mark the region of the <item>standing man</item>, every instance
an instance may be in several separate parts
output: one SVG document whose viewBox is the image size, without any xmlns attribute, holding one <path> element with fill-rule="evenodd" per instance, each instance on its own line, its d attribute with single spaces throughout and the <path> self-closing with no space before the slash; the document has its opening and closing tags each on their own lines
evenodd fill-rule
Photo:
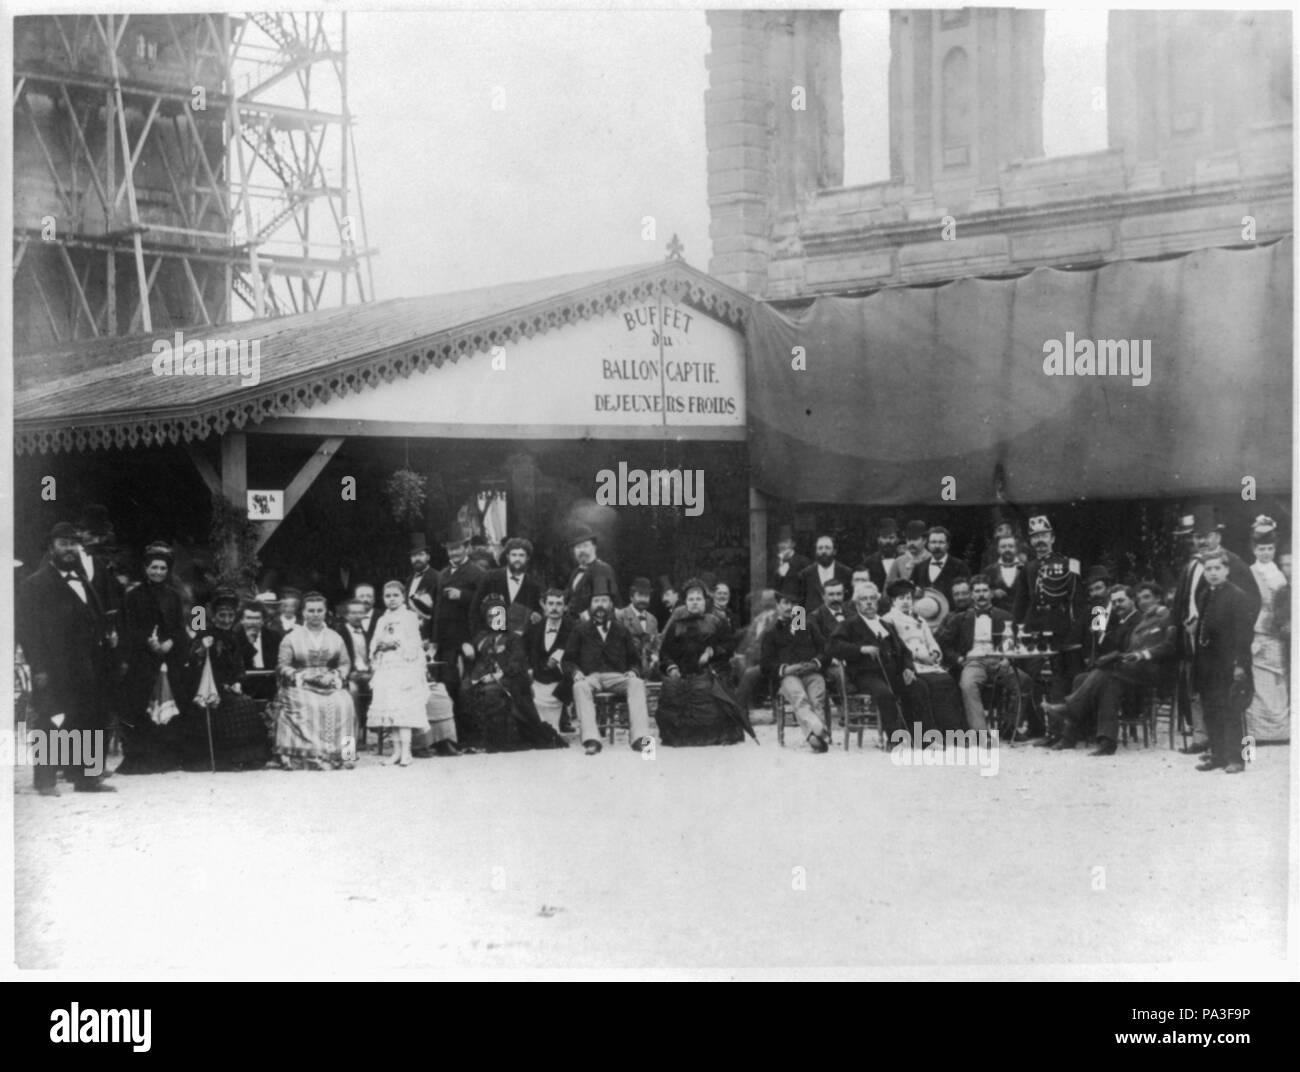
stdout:
<svg viewBox="0 0 1300 1072">
<path fill-rule="evenodd" d="M 615 617 L 631 634 L 639 654 L 639 663 L 643 677 L 648 679 L 657 665 L 658 650 L 661 637 L 657 622 L 649 609 L 652 590 L 649 578 L 637 576 L 630 587 L 630 602 L 627 606 L 616 611 Z"/>
<path fill-rule="evenodd" d="M 581 737 L 587 755 L 595 755 L 602 750 L 593 697 L 597 691 L 608 691 L 627 698 L 633 750 L 640 751 L 650 744 L 649 722 L 645 685 L 638 673 L 639 657 L 630 633 L 613 618 L 613 591 L 606 580 L 597 578 L 590 596 L 589 616 L 576 625 L 566 644 L 563 667 L 572 680 L 574 703 L 578 713 Z"/>
<path fill-rule="evenodd" d="M 407 595 L 406 602 L 408 608 L 416 612 L 419 619 L 421 636 L 425 640 L 431 640 L 433 635 L 433 619 L 437 594 L 437 573 L 430 568 L 430 556 L 425 535 L 421 533 L 411 534 L 410 560 L 412 571 L 405 582 Z M 459 652 L 459 643 L 455 649 Z"/>
<path fill-rule="evenodd" d="M 922 588 L 933 588 L 939 591 L 951 602 L 952 583 L 959 578 L 970 579 L 970 568 L 964 561 L 951 557 L 949 553 L 951 538 L 949 531 L 941 526 L 934 526 L 927 534 L 927 549 L 930 559 L 914 569 L 910 581 Z"/>
<path fill-rule="evenodd" d="M 1196 769 L 1204 772 L 1222 768 L 1228 774 L 1243 772 L 1241 752 L 1245 727 L 1244 713 L 1253 695 L 1252 652 L 1253 626 L 1257 611 L 1248 595 L 1229 581 L 1230 569 L 1229 553 L 1219 547 L 1202 554 L 1202 565 L 1207 585 L 1200 602 L 1193 659 L 1193 683 L 1202 700 L 1207 733 L 1210 741 L 1210 753 Z"/>
<path fill-rule="evenodd" d="M 807 557 L 797 553 L 791 525 L 782 525 L 779 531 L 777 546 L 777 561 L 771 572 L 770 586 L 779 592 L 788 578 L 800 579 L 802 572 L 812 563 Z"/>
<path fill-rule="evenodd" d="M 1022 570 L 1018 554 L 1018 542 L 1014 534 L 1008 533 L 997 537 L 997 559 L 983 571 L 983 575 L 990 585 L 993 606 L 1010 612 L 1012 608 L 1012 598 Z"/>
<path fill-rule="evenodd" d="M 530 625 L 525 633 L 524 642 L 533 678 L 532 691 L 534 703 L 541 718 L 561 732 L 566 732 L 564 709 L 572 700 L 572 680 L 564 672 L 562 664 L 567 643 L 574 628 L 574 621 L 565 615 L 566 595 L 562 589 L 552 588 L 545 593 L 543 620 Z"/>
<path fill-rule="evenodd" d="M 582 531 L 573 540 L 571 546 L 577 564 L 567 586 L 569 615 L 575 619 L 581 619 L 588 612 L 593 594 L 598 588 L 610 596 L 612 606 L 617 604 L 620 598 L 616 577 L 612 566 L 598 558 L 596 535 L 589 531 Z"/>
<path fill-rule="evenodd" d="M 354 587 L 353 598 L 361 602 L 364 609 L 361 621 L 368 642 L 373 636 L 379 616 L 374 613 L 375 599 L 375 590 L 373 584 L 366 582 L 360 582 Z"/>
<path fill-rule="evenodd" d="M 876 535 L 877 550 L 865 558 L 860 568 L 867 571 L 871 580 L 882 593 L 889 582 L 889 575 L 898 557 L 899 534 L 895 519 L 887 516 L 878 523 Z"/>
<path fill-rule="evenodd" d="M 111 650 L 117 646 L 117 634 L 108 631 L 105 610 L 80 568 L 80 538 L 74 526 L 62 521 L 51 530 L 49 558 L 19 588 L 15 619 L 17 633 L 33 678 L 32 708 L 37 729 L 42 730 L 51 744 L 44 761 L 34 767 L 34 783 L 41 796 L 59 796 L 55 750 L 66 753 L 58 741 L 70 742 L 81 765 L 65 767 L 65 774 L 80 792 L 113 792 L 102 780 L 102 768 L 105 732 L 105 704 L 111 681 Z M 92 743 L 98 731 L 98 748 Z"/>
<path fill-rule="evenodd" d="M 351 667 L 346 684 L 352 697 L 358 725 L 356 744 L 357 751 L 365 751 L 367 746 L 366 718 L 372 697 L 371 682 L 373 675 L 369 654 L 370 637 L 367 633 L 364 620 L 366 611 L 365 603 L 358 599 L 352 599 L 346 603 L 344 620 L 336 630 L 342 637 L 349 656 Z"/>
<path fill-rule="evenodd" d="M 852 569 L 837 561 L 834 539 L 828 535 L 823 535 L 817 538 L 815 546 L 815 562 L 804 568 L 800 575 L 801 588 L 805 610 L 810 614 L 824 603 L 824 586 L 833 579 L 841 581 L 847 588 L 852 576 Z"/>
<path fill-rule="evenodd" d="M 901 579 L 912 581 L 914 569 L 929 558 L 929 553 L 926 547 L 927 527 L 924 521 L 914 520 L 907 523 L 904 531 L 905 543 L 904 549 L 898 556 L 890 570 L 888 579 L 890 582 Z"/>
<path fill-rule="evenodd" d="M 533 554 L 533 546 L 529 540 L 513 536 L 505 541 L 502 550 L 505 566 L 488 570 L 476 592 L 469 616 L 471 622 L 481 622 L 480 607 L 483 599 L 490 594 L 499 594 L 504 600 L 508 609 L 516 605 L 526 608 L 530 625 L 542 621 L 542 587 L 528 575 L 528 570 Z"/>
<path fill-rule="evenodd" d="M 1031 632 L 1050 632 L 1052 645 L 1059 651 L 1051 657 L 1052 680 L 1051 697 L 1054 702 L 1061 703 L 1073 680 L 1065 655 L 1059 649 L 1068 642 L 1073 624 L 1085 612 L 1086 598 L 1079 561 L 1054 550 L 1054 531 L 1047 515 L 1031 516 L 1028 523 L 1029 540 L 1035 556 L 1025 567 L 1013 595 L 1013 617 L 1022 628 Z M 1032 678 L 1038 673 L 1039 661 L 1031 659 L 1023 669 Z M 1034 726 L 1034 735 L 1042 727 Z"/>
<path fill-rule="evenodd" d="M 449 565 L 436 575 L 436 581 L 432 628 L 432 637 L 435 655 L 444 661 L 443 681 L 454 701 L 458 697 L 461 672 L 462 646 L 472 642 L 476 625 L 471 623 L 470 612 L 477 590 L 485 576 L 482 569 L 469 560 L 468 539 L 457 524 L 453 523 L 452 530 L 443 545 L 449 559 Z M 469 727 L 458 723 L 458 740 L 472 746 L 478 743 L 471 740 L 472 733 L 467 734 Z"/>
</svg>

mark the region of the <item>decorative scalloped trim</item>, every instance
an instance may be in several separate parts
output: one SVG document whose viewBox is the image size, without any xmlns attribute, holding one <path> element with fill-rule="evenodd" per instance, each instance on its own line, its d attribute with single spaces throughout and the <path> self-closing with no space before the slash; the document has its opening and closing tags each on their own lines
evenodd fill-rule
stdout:
<svg viewBox="0 0 1300 1072">
<path fill-rule="evenodd" d="M 491 320 L 444 332 L 412 349 L 395 348 L 312 372 L 299 382 L 279 381 L 240 401 L 215 400 L 189 416 L 128 417 L 114 421 L 72 425 L 15 421 L 14 448 L 16 454 L 95 450 L 188 442 L 293 413 L 316 404 L 387 383 L 506 344 L 588 320 L 613 314 L 624 306 L 662 297 L 690 305 L 743 331 L 748 320 L 751 302 L 743 295 L 696 274 L 694 270 L 673 265 L 665 273 L 641 279 L 624 277 L 584 291 L 580 297 L 568 296 L 548 300 Z"/>
</svg>

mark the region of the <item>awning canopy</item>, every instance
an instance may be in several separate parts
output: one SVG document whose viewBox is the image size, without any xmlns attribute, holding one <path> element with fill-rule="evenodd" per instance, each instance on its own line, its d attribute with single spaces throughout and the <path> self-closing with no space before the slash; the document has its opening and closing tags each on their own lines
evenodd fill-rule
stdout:
<svg viewBox="0 0 1300 1072">
<path fill-rule="evenodd" d="M 1261 492 L 1288 493 L 1291 486 L 1293 239 L 1251 249 L 1209 249 L 1166 260 L 1118 262 L 1087 270 L 1038 269 L 1014 280 L 962 280 L 940 286 L 887 289 L 863 298 L 820 298 L 795 316 L 758 303 L 749 318 L 749 425 L 753 481 L 759 490 L 791 501 L 895 505 L 950 501 L 960 505 L 1060 502 L 1083 498 L 1161 497 L 1234 493 L 1252 476 Z M 1044 361 L 1060 354 L 1060 365 L 1086 374 L 1089 350 L 1104 368 L 1128 355 L 1129 375 L 1047 374 Z M 1146 385 L 1133 372 L 1133 355 L 1149 352 Z"/>
</svg>

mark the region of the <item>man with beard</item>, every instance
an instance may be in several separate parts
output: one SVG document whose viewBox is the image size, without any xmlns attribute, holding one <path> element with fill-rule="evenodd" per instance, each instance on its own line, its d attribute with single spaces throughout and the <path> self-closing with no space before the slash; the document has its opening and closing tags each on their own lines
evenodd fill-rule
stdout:
<svg viewBox="0 0 1300 1072">
<path fill-rule="evenodd" d="M 562 732 L 570 731 L 564 711 L 565 706 L 572 702 L 572 683 L 562 666 L 566 646 L 574 627 L 573 620 L 565 615 L 566 596 L 563 590 L 552 587 L 545 594 L 543 620 L 531 624 L 525 634 L 524 640 L 533 680 L 532 691 L 534 702 L 541 718 Z M 633 600 L 637 598 L 637 589 L 634 583 Z M 657 632 L 652 628 L 650 633 L 657 638 Z"/>
<path fill-rule="evenodd" d="M 368 642 L 373 636 L 379 616 L 374 612 L 375 604 L 375 589 L 373 584 L 366 582 L 359 582 L 353 589 L 352 598 L 360 602 L 364 608 L 360 623 L 365 633 Z"/>
<path fill-rule="evenodd" d="M 836 550 L 833 538 L 827 534 L 817 538 L 815 546 L 815 561 L 801 572 L 800 581 L 804 608 L 810 614 L 824 603 L 824 586 L 832 580 L 838 580 L 847 586 L 853 573 L 849 568 L 836 560 Z"/>
<path fill-rule="evenodd" d="M 913 579 L 915 568 L 929 559 L 929 553 L 926 547 L 927 526 L 923 520 L 912 520 L 905 526 L 905 547 L 899 554 L 889 572 L 888 581 Z"/>
<path fill-rule="evenodd" d="M 1012 596 L 1022 571 L 1018 555 L 1018 542 L 1014 534 L 1008 533 L 997 538 L 997 560 L 983 570 L 983 575 L 990 585 L 993 606 L 1010 612 L 1012 607 Z"/>
<path fill-rule="evenodd" d="M 819 653 L 826 653 L 830 637 L 852 610 L 845 607 L 845 584 L 837 580 L 826 585 L 823 593 L 825 598 L 823 604 L 807 616 L 809 630 Z M 793 597 L 800 589 L 790 588 L 786 591 Z"/>
<path fill-rule="evenodd" d="M 1162 663 L 1172 657 L 1174 648 L 1172 618 L 1160 602 L 1159 590 L 1154 584 L 1142 584 L 1136 591 L 1136 605 L 1133 589 L 1122 586 L 1112 587 L 1107 647 L 1097 658 L 1095 667 L 1073 686 L 1063 705 L 1044 704 L 1045 714 L 1063 724 L 1061 739 L 1052 750 L 1072 750 L 1082 729 L 1095 712 L 1098 744 L 1090 756 L 1114 755 L 1117 749 L 1120 708 L 1125 694 L 1130 689 L 1155 685 L 1158 681 Z"/>
<path fill-rule="evenodd" d="M 1029 691 L 1030 679 L 1012 668 L 999 652 L 1004 636 L 1014 623 L 1010 614 L 992 606 L 990 585 L 981 575 L 972 582 L 972 608 L 962 613 L 951 615 L 943 634 L 950 645 L 947 651 L 950 661 L 961 667 L 959 686 L 963 699 L 967 729 L 980 731 L 988 729 L 987 717 L 980 694 L 980 687 L 995 676 L 1018 673 L 1023 696 Z"/>
<path fill-rule="evenodd" d="M 771 587 L 779 592 L 788 578 L 795 578 L 802 586 L 801 574 L 812 563 L 807 557 L 800 554 L 795 550 L 795 542 L 791 526 L 785 525 L 780 528 L 777 543 L 777 562 L 771 573 Z M 802 589 L 800 589 L 800 596 L 802 601 Z"/>
<path fill-rule="evenodd" d="M 277 685 L 275 670 L 277 666 L 280 642 L 283 638 L 277 631 L 265 625 L 266 611 L 260 602 L 247 602 L 241 608 L 238 625 L 235 631 L 235 642 L 241 658 L 245 674 L 244 691 L 254 699 L 268 701 L 274 698 Z M 248 677 L 248 671 L 260 671 Z"/>
<path fill-rule="evenodd" d="M 80 539 L 74 526 L 62 521 L 51 530 L 49 559 L 20 586 L 15 617 L 16 630 L 33 679 L 32 710 L 36 720 L 33 729 L 42 730 L 52 746 L 34 767 L 34 784 L 42 796 L 57 796 L 58 758 L 76 758 L 80 764 L 63 768 L 77 792 L 115 791 L 102 780 L 105 702 L 111 679 L 111 650 L 117 646 L 118 634 L 108 631 L 105 611 L 80 568 Z M 60 740 L 80 744 L 70 757 L 61 746 L 58 755 L 51 754 Z M 99 741 L 96 757 L 87 755 L 87 745 Z"/>
<path fill-rule="evenodd" d="M 1244 713 L 1253 695 L 1252 641 L 1254 620 L 1258 610 L 1257 602 L 1230 581 L 1230 561 L 1226 550 L 1217 548 L 1202 554 L 1202 565 L 1206 586 L 1199 600 L 1192 663 L 1192 683 L 1202 700 L 1206 729 L 1210 742 L 1210 753 L 1197 769 L 1202 772 L 1221 769 L 1230 774 L 1243 772 L 1241 752 L 1244 733 Z"/>
<path fill-rule="evenodd" d="M 406 580 L 407 606 L 415 612 L 419 618 L 421 635 L 424 640 L 431 640 L 433 635 L 433 619 L 437 594 L 438 573 L 430 568 L 430 556 L 425 535 L 421 533 L 411 535 L 411 545 L 409 553 L 412 571 Z M 459 651 L 459 642 L 456 647 Z"/>
<path fill-rule="evenodd" d="M 918 681 L 911 653 L 892 626 L 878 615 L 879 593 L 874 584 L 867 582 L 854 588 L 854 601 L 857 614 L 842 622 L 830 638 L 828 655 L 844 662 L 846 680 L 850 691 L 869 694 L 877 706 L 885 736 L 890 739 L 900 730 L 911 737 L 912 723 L 921 721 L 926 705 L 923 688 Z"/>
<path fill-rule="evenodd" d="M 592 583 L 589 598 L 588 617 L 578 622 L 566 644 L 563 667 L 573 682 L 573 696 L 586 755 L 595 755 L 602 750 L 593 697 L 597 691 L 608 691 L 627 698 L 633 750 L 641 751 L 650 743 L 645 684 L 638 674 L 639 656 L 630 633 L 613 618 L 614 591 L 609 580 L 598 576 Z M 570 585 L 571 607 L 573 589 Z"/>
<path fill-rule="evenodd" d="M 648 680 L 656 665 L 660 634 L 657 621 L 650 612 L 651 585 L 648 578 L 636 577 L 630 588 L 630 600 L 629 605 L 616 611 L 615 619 L 626 628 L 632 636 L 640 657 L 639 663 L 643 677 Z"/>
<path fill-rule="evenodd" d="M 899 535 L 895 518 L 887 517 L 878 522 L 876 537 L 877 550 L 865 558 L 860 568 L 867 571 L 871 580 L 881 592 L 885 591 L 889 581 L 889 575 L 899 555 Z"/>
<path fill-rule="evenodd" d="M 951 536 L 948 530 L 941 526 L 934 526 L 927 535 L 927 550 L 930 556 L 928 561 L 920 564 L 914 569 L 910 579 L 922 588 L 932 588 L 942 593 L 947 599 L 951 600 L 951 586 L 956 579 L 969 579 L 970 568 L 964 561 L 950 556 L 949 551 Z"/>
<path fill-rule="evenodd" d="M 480 622 L 480 605 L 489 593 L 500 595 L 505 599 L 507 608 L 517 605 L 527 608 L 529 624 L 534 624 L 542 620 L 542 587 L 528 575 L 528 570 L 533 554 L 533 546 L 529 540 L 517 537 L 506 539 L 502 550 L 505 566 L 488 570 L 476 592 L 469 616 L 472 622 Z"/>
<path fill-rule="evenodd" d="M 599 589 L 609 595 L 612 607 L 618 603 L 620 597 L 616 577 L 612 567 L 597 557 L 597 539 L 592 532 L 583 530 L 574 538 L 571 545 L 577 565 L 570 578 L 567 588 L 569 601 L 567 610 L 570 616 L 578 620 L 587 614 L 593 594 Z"/>
<path fill-rule="evenodd" d="M 801 623 L 793 623 L 798 587 L 797 579 L 789 578 L 778 596 L 776 624 L 763 635 L 761 668 L 773 680 L 778 682 L 781 694 L 793 711 L 813 753 L 827 753 L 831 734 L 824 718 L 827 712 L 825 670 L 829 659 L 815 641 L 810 630 Z"/>
<path fill-rule="evenodd" d="M 1013 617 L 1023 630 L 1033 633 L 1051 632 L 1051 644 L 1059 650 L 1050 659 L 1052 675 L 1051 699 L 1060 703 L 1069 689 L 1075 673 L 1083 669 L 1077 655 L 1069 658 L 1060 649 L 1068 643 L 1073 624 L 1086 612 L 1086 595 L 1079 562 L 1054 550 L 1054 530 L 1046 515 L 1034 515 L 1028 521 L 1029 540 L 1035 556 L 1025 567 L 1013 595 Z M 1037 677 L 1042 660 L 1027 660 L 1024 670 L 1031 678 Z M 1041 727 L 1034 724 L 1030 735 L 1039 735 Z"/>
</svg>

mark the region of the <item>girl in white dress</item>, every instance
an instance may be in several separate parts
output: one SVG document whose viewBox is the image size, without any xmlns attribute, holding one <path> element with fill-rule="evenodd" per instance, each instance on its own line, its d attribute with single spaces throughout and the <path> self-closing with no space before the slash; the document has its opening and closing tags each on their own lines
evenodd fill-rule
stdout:
<svg viewBox="0 0 1300 1072">
<path fill-rule="evenodd" d="M 396 729 L 396 745 L 393 763 L 402 766 L 410 766 L 412 729 L 427 729 L 426 703 L 429 693 L 426 677 L 426 667 L 417 614 L 404 607 L 405 589 L 399 581 L 389 581 L 384 585 L 383 598 L 386 610 L 377 623 L 370 645 L 371 664 L 374 671 L 371 683 L 372 697 L 367 726 Z"/>
</svg>

